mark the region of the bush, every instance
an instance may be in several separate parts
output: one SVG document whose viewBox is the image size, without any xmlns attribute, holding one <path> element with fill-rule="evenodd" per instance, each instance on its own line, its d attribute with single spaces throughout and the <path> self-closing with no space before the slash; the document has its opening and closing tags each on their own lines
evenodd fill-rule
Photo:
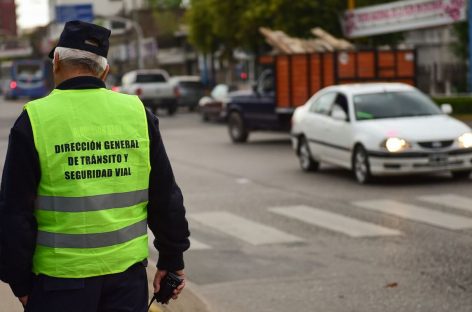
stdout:
<svg viewBox="0 0 472 312">
<path fill-rule="evenodd" d="M 472 97 L 465 96 L 461 96 L 459 97 L 433 97 L 432 100 L 439 106 L 442 104 L 450 104 L 453 108 L 453 114 L 455 115 L 466 114 L 472 114 Z"/>
</svg>

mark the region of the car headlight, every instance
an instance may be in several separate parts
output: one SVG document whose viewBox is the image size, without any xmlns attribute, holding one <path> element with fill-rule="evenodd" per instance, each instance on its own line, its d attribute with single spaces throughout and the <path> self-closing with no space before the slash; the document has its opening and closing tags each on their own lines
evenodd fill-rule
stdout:
<svg viewBox="0 0 472 312">
<path fill-rule="evenodd" d="M 381 146 L 387 149 L 388 151 L 393 153 L 402 151 L 410 148 L 411 146 L 412 145 L 405 140 L 400 138 L 394 137 L 392 137 L 387 139 L 382 142 Z"/>
<path fill-rule="evenodd" d="M 469 133 L 465 133 L 458 138 L 459 145 L 464 148 L 468 148 L 472 147 L 472 133 L 468 132 Z"/>
</svg>

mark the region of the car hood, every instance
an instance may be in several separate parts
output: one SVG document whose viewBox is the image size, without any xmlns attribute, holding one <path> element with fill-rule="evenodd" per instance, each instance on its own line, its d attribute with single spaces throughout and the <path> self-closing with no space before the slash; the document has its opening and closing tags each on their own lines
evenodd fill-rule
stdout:
<svg viewBox="0 0 472 312">
<path fill-rule="evenodd" d="M 255 94 L 250 90 L 237 90 L 239 91 L 234 91 L 229 93 L 228 96 L 232 99 L 241 98 L 245 98 L 253 96 Z"/>
<path fill-rule="evenodd" d="M 469 127 L 460 121 L 446 115 L 436 115 L 434 116 L 427 116 L 400 118 L 381 119 L 373 120 L 359 121 L 358 124 L 359 128 L 370 133 L 374 133 L 378 136 L 383 138 L 390 137 L 399 137 L 411 141 L 421 141 L 442 140 L 455 139 L 465 132 L 472 131 Z"/>
</svg>

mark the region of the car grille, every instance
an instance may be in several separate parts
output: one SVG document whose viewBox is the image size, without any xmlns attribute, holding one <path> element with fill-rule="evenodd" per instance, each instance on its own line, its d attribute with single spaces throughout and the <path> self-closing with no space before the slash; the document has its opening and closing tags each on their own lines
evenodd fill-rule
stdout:
<svg viewBox="0 0 472 312">
<path fill-rule="evenodd" d="M 455 141 L 451 140 L 445 140 L 443 141 L 438 141 L 422 142 L 418 142 L 419 145 L 424 148 L 434 149 L 441 148 L 445 148 L 450 147 L 453 143 Z"/>
</svg>

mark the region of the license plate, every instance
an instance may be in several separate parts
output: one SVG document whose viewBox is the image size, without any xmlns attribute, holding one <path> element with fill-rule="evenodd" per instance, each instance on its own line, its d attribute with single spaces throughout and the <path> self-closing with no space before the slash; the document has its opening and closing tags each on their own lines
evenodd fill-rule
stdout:
<svg viewBox="0 0 472 312">
<path fill-rule="evenodd" d="M 446 154 L 434 154 L 429 156 L 429 164 L 433 166 L 443 166 L 447 165 L 448 161 L 448 155 Z"/>
</svg>

